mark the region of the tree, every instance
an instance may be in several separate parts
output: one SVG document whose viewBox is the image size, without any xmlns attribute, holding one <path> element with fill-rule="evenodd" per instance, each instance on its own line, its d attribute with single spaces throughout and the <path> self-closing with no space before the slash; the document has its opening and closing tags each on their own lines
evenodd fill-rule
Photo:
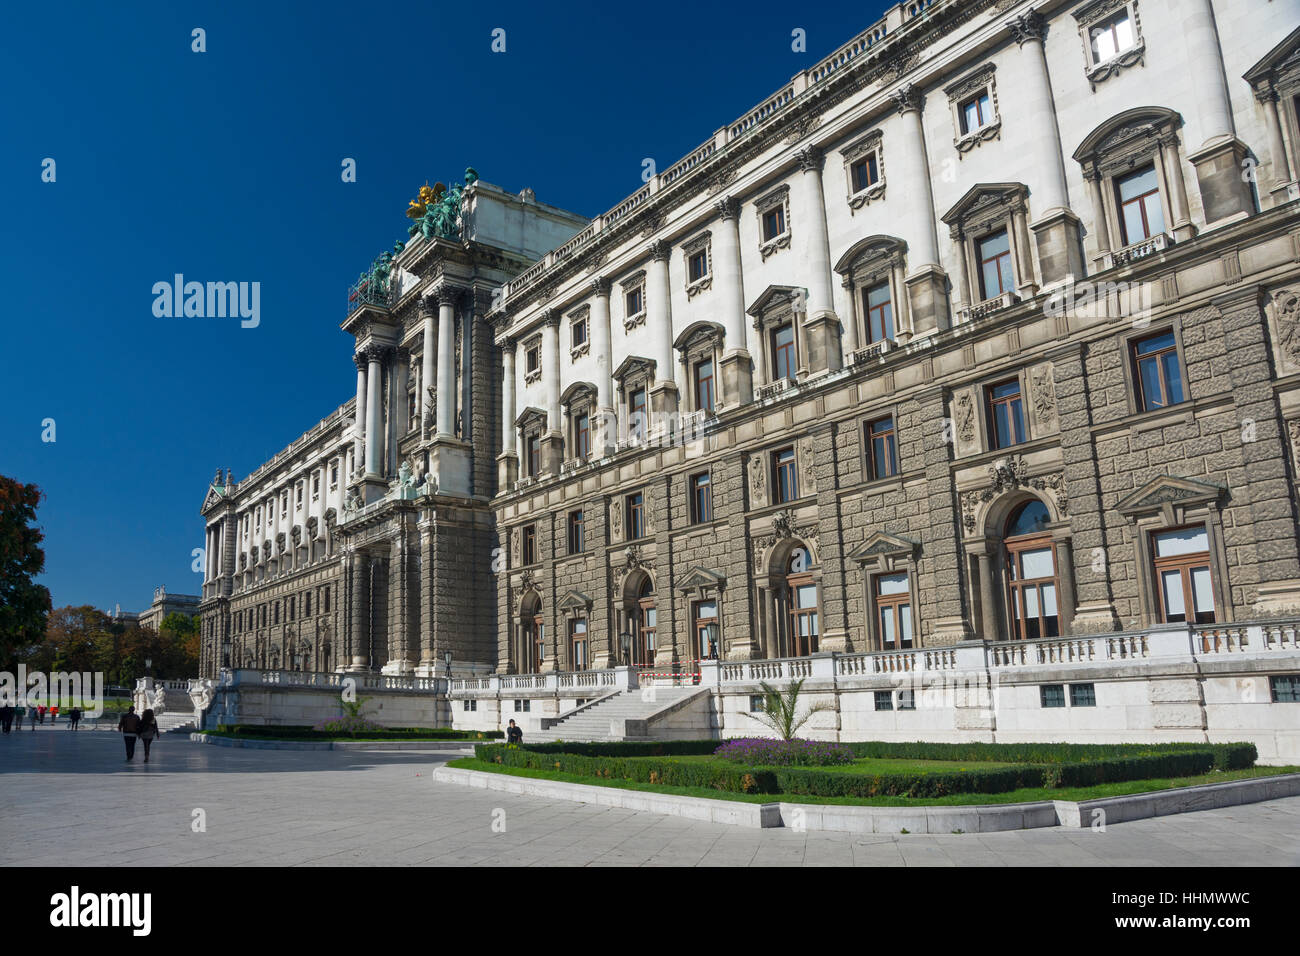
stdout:
<svg viewBox="0 0 1300 956">
<path fill-rule="evenodd" d="M 791 740 L 802 726 L 816 713 L 835 709 L 828 702 L 810 706 L 802 716 L 798 715 L 799 697 L 804 680 L 801 678 L 791 683 L 784 694 L 765 682 L 760 682 L 764 697 L 764 710 L 760 713 L 754 713 L 753 716 L 769 726 L 783 740 Z"/>
<path fill-rule="evenodd" d="M 45 557 L 41 544 L 44 534 L 35 524 L 36 510 L 44 496 L 36 484 L 23 484 L 0 474 L 0 660 L 6 670 L 14 671 L 19 657 L 25 658 L 43 639 L 47 618 L 52 606 L 49 589 L 32 580 L 44 571 Z"/>
<path fill-rule="evenodd" d="M 110 622 L 106 614 L 90 606 L 73 607 L 69 606 L 54 610 L 48 617 L 42 654 L 51 660 L 47 669 L 68 672 L 95 672 L 101 663 L 101 642 L 108 632 Z"/>
</svg>

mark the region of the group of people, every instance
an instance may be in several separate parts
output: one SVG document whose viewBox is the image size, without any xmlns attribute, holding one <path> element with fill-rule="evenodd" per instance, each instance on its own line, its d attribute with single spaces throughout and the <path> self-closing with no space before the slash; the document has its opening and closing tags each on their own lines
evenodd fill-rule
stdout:
<svg viewBox="0 0 1300 956">
<path fill-rule="evenodd" d="M 156 718 L 152 709 L 147 709 L 140 715 L 136 715 L 134 705 L 119 719 L 118 729 L 123 735 L 126 752 L 126 762 L 133 760 L 137 738 L 144 744 L 144 762 L 148 763 L 151 745 L 160 733 Z"/>
<path fill-rule="evenodd" d="M 24 708 L 19 708 L 6 701 L 0 705 L 0 730 L 7 734 L 15 729 L 21 730 L 24 720 L 28 720 L 33 732 L 38 724 L 43 724 L 48 714 L 52 721 L 57 718 L 59 708 L 49 708 L 44 705 L 30 705 Z M 81 709 L 73 706 L 66 714 L 70 730 L 77 730 L 82 714 Z"/>
</svg>

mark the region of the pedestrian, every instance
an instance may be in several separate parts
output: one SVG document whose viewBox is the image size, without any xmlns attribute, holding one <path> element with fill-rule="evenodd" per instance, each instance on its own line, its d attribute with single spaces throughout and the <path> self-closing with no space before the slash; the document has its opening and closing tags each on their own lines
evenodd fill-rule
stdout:
<svg viewBox="0 0 1300 956">
<path fill-rule="evenodd" d="M 7 699 L 0 706 L 0 729 L 5 735 L 11 732 L 12 725 L 14 714 L 14 708 Z"/>
<path fill-rule="evenodd" d="M 28 709 L 30 716 L 30 721 L 31 729 L 34 733 L 39 719 L 39 707 L 33 707 L 29 706 Z"/>
<path fill-rule="evenodd" d="M 47 709 L 45 705 L 38 705 L 37 712 L 39 721 L 43 726 Z"/>
<path fill-rule="evenodd" d="M 128 762 L 133 759 L 137 734 L 139 730 L 140 718 L 135 712 L 134 706 L 130 706 L 125 714 L 119 719 L 118 730 L 123 733 L 126 752 L 126 758 Z"/>
<path fill-rule="evenodd" d="M 82 713 L 79 707 L 74 706 L 68 713 L 69 725 L 70 730 L 77 730 Z"/>
<path fill-rule="evenodd" d="M 511 718 L 507 731 L 507 742 L 514 744 L 518 744 L 522 743 L 523 734 L 521 728 L 517 726 L 515 720 Z"/>
<path fill-rule="evenodd" d="M 146 709 L 140 719 L 138 733 L 144 747 L 144 762 L 148 763 L 151 744 L 159 734 L 158 725 L 152 709 Z"/>
</svg>

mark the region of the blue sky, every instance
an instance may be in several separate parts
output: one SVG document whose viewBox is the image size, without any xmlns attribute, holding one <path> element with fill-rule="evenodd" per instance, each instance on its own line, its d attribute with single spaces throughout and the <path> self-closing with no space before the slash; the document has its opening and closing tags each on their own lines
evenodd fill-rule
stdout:
<svg viewBox="0 0 1300 956">
<path fill-rule="evenodd" d="M 3 148 L 0 152 L 0 261 L 7 292 L 0 369 L 0 473 L 38 484 L 48 495 L 40 511 L 53 603 L 143 609 L 157 584 L 181 593 L 199 593 L 190 551 L 204 542 L 199 506 L 217 466 L 245 475 L 347 399 L 356 386 L 349 339 L 341 330 L 347 286 L 375 255 L 406 235 L 405 203 L 425 181 L 458 179 L 467 165 L 509 191 L 531 186 L 539 199 L 593 217 L 638 188 L 644 157 L 664 168 L 874 20 L 886 4 L 697 3 L 669 14 L 646 5 L 245 2 L 5 4 L 0 13 Z M 151 288 L 177 273 L 193 280 L 261 282 L 261 325 L 245 330 L 236 319 L 155 318 Z M 808 53 L 791 51 L 794 28 L 806 30 Z M 206 30 L 206 53 L 191 52 L 193 28 Z M 490 51 L 494 28 L 506 30 L 506 53 Z M 356 159 L 357 182 L 343 183 L 343 158 Z M 42 182 L 42 161 L 54 158 L 56 181 Z M 55 442 L 42 442 L 43 419 L 55 419 Z"/>
</svg>

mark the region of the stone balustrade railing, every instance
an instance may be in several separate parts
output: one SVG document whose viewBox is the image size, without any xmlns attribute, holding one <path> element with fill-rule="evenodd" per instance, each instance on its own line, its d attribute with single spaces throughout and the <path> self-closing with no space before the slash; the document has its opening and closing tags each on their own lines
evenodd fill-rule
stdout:
<svg viewBox="0 0 1300 956">
<path fill-rule="evenodd" d="M 492 696 L 514 692 L 545 693 L 580 692 L 592 693 L 635 688 L 637 684 L 636 673 L 631 668 L 620 667 L 608 669 L 521 674 L 497 674 L 467 678 L 454 678 L 450 683 L 451 695 L 483 695 Z"/>
</svg>

